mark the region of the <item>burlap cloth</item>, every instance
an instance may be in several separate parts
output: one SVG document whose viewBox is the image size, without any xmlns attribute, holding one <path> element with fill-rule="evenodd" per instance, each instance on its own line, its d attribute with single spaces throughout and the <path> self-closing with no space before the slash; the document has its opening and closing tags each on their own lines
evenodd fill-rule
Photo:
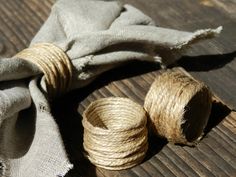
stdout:
<svg viewBox="0 0 236 177">
<path fill-rule="evenodd" d="M 88 84 L 97 76 L 101 73 L 107 70 L 117 66 L 126 61 L 134 59 L 160 63 L 161 66 L 165 66 L 174 62 L 181 56 L 182 49 L 198 40 L 213 37 L 221 31 L 221 27 L 214 29 L 199 30 L 192 33 L 157 27 L 152 19 L 130 5 L 124 5 L 116 1 L 68 0 L 58 0 L 52 8 L 51 13 L 47 20 L 33 39 L 31 45 L 36 43 L 43 42 L 52 43 L 64 50 L 71 60 L 73 67 L 73 73 L 72 84 L 69 90 L 82 87 Z M 0 176 L 7 177 L 46 177 L 64 176 L 73 166 L 69 161 L 56 123 L 50 112 L 50 108 L 45 85 L 45 78 L 37 66 L 27 61 L 17 58 L 2 58 L 0 61 L 0 170 Z"/>
</svg>

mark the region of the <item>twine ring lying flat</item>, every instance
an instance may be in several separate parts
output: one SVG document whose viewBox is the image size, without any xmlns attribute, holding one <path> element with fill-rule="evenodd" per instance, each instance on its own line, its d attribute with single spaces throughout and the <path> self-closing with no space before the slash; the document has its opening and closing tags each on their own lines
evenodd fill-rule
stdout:
<svg viewBox="0 0 236 177">
<path fill-rule="evenodd" d="M 126 98 L 104 98 L 91 103 L 83 113 L 84 139 L 84 148 L 87 154 L 88 159 L 95 165 L 106 169 L 113 170 L 120 170 L 129 168 L 134 166 L 140 163 L 144 159 L 146 152 L 148 148 L 147 131 L 146 125 L 147 121 L 146 113 L 142 107 L 136 103 Z"/>
<path fill-rule="evenodd" d="M 47 90 L 50 96 L 54 96 L 66 92 L 69 87 L 71 83 L 72 77 L 72 65 L 69 58 L 65 52 L 61 49 L 53 44 L 49 43 L 40 43 L 30 46 L 30 47 L 23 50 L 15 55 L 14 58 L 18 58 L 30 61 L 31 62 L 38 66 L 39 68 L 44 74 L 46 81 L 47 86 Z"/>
<path fill-rule="evenodd" d="M 198 142 L 201 138 L 204 129 L 208 121 L 211 109 L 212 100 L 211 99 L 211 93 L 206 85 L 200 82 L 193 79 L 188 76 L 177 70 L 168 70 L 159 75 L 153 83 L 148 92 L 145 99 L 144 108 L 149 113 L 151 127 L 155 134 L 167 138 L 168 141 L 175 143 L 185 144 L 189 145 L 193 145 Z"/>
</svg>

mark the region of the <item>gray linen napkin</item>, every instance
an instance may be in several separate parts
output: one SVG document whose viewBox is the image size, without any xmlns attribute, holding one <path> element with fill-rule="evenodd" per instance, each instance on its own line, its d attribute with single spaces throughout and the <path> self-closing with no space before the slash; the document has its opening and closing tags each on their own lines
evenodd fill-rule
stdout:
<svg viewBox="0 0 236 177">
<path fill-rule="evenodd" d="M 47 42 L 55 44 L 64 50 L 72 61 L 73 67 L 73 83 L 70 89 L 80 88 L 88 84 L 97 76 L 103 72 L 114 67 L 118 66 L 126 61 L 135 59 L 159 63 L 163 67 L 176 61 L 187 46 L 201 39 L 213 37 L 221 32 L 221 27 L 214 29 L 199 30 L 193 33 L 180 31 L 158 27 L 156 27 L 152 19 L 130 5 L 123 5 L 116 1 L 82 0 L 58 0 L 52 8 L 51 14 L 32 41 L 31 44 L 42 42 Z M 41 75 L 41 71 L 33 64 L 25 60 L 12 58 L 2 58 L 0 61 L 0 176 L 7 177 L 46 177 L 64 176 L 73 166 L 68 159 L 58 127 L 50 112 L 50 106 L 46 94 L 45 79 Z"/>
</svg>

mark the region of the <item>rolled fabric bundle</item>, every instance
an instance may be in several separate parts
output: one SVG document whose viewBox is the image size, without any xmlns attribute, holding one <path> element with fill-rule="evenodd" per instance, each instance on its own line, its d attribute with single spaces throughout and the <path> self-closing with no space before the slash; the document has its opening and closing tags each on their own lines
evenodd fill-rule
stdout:
<svg viewBox="0 0 236 177">
<path fill-rule="evenodd" d="M 151 128 L 156 135 L 166 138 L 169 141 L 175 143 L 189 145 L 195 145 L 201 138 L 203 134 L 203 131 L 208 121 L 211 109 L 212 101 L 211 97 L 211 93 L 208 87 L 203 83 L 193 79 L 181 72 L 176 70 L 168 70 L 164 72 L 157 77 L 151 86 L 146 96 L 144 106 L 149 115 Z"/>
<path fill-rule="evenodd" d="M 46 176 L 50 177 L 59 176 L 64 176 L 73 166 L 69 161 L 57 124 L 51 113 L 50 101 L 52 97 L 49 95 L 55 95 L 88 85 L 100 74 L 133 59 L 158 63 L 164 67 L 174 62 L 181 57 L 184 48 L 200 40 L 214 37 L 221 32 L 222 26 L 215 29 L 198 30 L 194 32 L 187 32 L 158 27 L 155 24 L 152 19 L 130 5 L 124 5 L 117 1 L 83 0 L 58 0 L 52 8 L 52 10 L 48 18 L 34 38 L 33 38 L 29 47 L 18 54 L 11 58 L 1 58 L 0 63 L 0 157 L 0 166 L 5 169 L 0 171 L 0 176 L 13 177 L 19 177 L 32 176 L 37 177 Z"/>
<path fill-rule="evenodd" d="M 139 105 L 131 100 L 127 98 L 112 97 L 110 98 L 105 98 L 97 100 L 88 106 L 83 114 L 84 138 L 84 148 L 87 154 L 88 159 L 95 165 L 106 169 L 113 170 L 121 170 L 129 168 L 134 166 L 140 163 L 144 159 L 146 152 L 148 148 L 148 139 L 146 123 L 147 123 L 147 119 L 145 110 Z"/>
</svg>

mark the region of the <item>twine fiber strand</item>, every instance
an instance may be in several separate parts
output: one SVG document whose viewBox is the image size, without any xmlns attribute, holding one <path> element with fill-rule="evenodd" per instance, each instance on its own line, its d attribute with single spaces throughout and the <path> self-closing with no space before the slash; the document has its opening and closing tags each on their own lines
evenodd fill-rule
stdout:
<svg viewBox="0 0 236 177">
<path fill-rule="evenodd" d="M 140 163 L 144 158 L 148 148 L 147 133 L 148 135 L 147 126 L 146 128 L 147 119 L 145 110 L 138 104 L 126 98 L 112 98 L 104 98 L 91 103 L 83 113 L 84 139 L 84 148 L 87 154 L 88 159 L 96 166 L 111 170 L 120 170 L 129 168 L 134 166 Z"/>
<path fill-rule="evenodd" d="M 30 47 L 23 50 L 15 55 L 14 58 L 18 58 L 22 59 L 27 60 L 35 64 L 44 74 L 49 95 L 53 97 L 57 95 L 59 95 L 67 91 L 70 86 L 72 78 L 72 65 L 69 58 L 63 50 L 53 44 L 49 43 L 40 43 L 30 46 Z"/>
<path fill-rule="evenodd" d="M 153 132 L 159 136 L 164 137 L 170 142 L 184 144 L 189 145 L 193 145 L 197 143 L 201 138 L 209 117 L 211 108 L 211 93 L 206 85 L 187 76 L 181 72 L 177 70 L 168 70 L 157 77 L 151 86 L 146 96 L 144 106 L 145 110 L 148 112 L 150 119 L 150 125 Z"/>
</svg>

